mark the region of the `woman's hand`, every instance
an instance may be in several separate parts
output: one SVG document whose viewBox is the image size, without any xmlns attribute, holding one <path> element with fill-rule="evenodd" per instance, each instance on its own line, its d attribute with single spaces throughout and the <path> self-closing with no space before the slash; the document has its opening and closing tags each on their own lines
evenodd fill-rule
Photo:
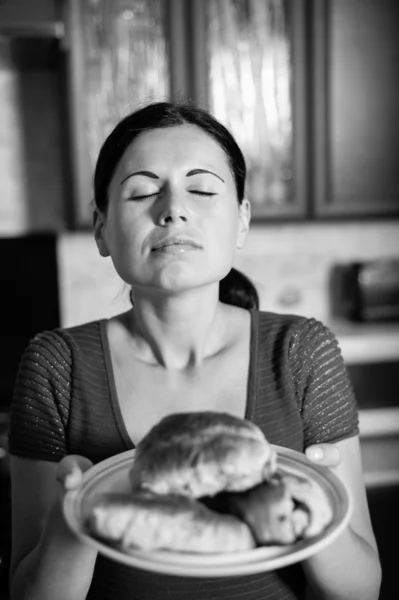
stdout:
<svg viewBox="0 0 399 600">
<path fill-rule="evenodd" d="M 91 461 L 81 456 L 71 455 L 63 458 L 59 463 L 48 461 L 34 460 L 11 456 L 12 493 L 13 497 L 13 543 L 10 576 L 11 597 L 16 600 L 83 600 L 87 596 L 93 573 L 97 552 L 79 540 L 66 524 L 62 509 L 62 502 L 66 492 L 77 488 L 82 481 L 83 473 L 92 466 Z"/>
<path fill-rule="evenodd" d="M 339 449 L 336 444 L 324 443 L 312 445 L 306 448 L 305 453 L 309 460 L 322 466 L 329 467 L 337 467 L 341 461 L 341 457 Z"/>
<path fill-rule="evenodd" d="M 59 497 L 61 502 L 66 492 L 78 488 L 81 483 L 84 472 L 91 468 L 93 464 L 89 459 L 80 455 L 68 455 L 61 460 L 58 466 L 56 478 L 60 485 L 60 492 Z"/>
<path fill-rule="evenodd" d="M 352 513 L 348 525 L 332 543 L 303 562 L 303 567 L 309 583 L 313 590 L 315 598 L 326 600 L 346 600 L 357 598 L 364 600 L 378 600 L 381 577 L 381 570 L 376 543 L 371 524 L 363 478 L 362 469 L 360 443 L 357 435 L 332 444 L 318 444 L 307 447 L 305 455 L 314 463 L 330 468 L 346 487 L 352 500 Z"/>
</svg>

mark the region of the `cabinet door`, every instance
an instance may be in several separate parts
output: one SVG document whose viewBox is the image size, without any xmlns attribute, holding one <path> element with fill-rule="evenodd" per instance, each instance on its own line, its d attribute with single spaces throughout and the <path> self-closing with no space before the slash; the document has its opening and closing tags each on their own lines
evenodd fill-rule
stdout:
<svg viewBox="0 0 399 600">
<path fill-rule="evenodd" d="M 193 0 L 193 49 L 194 97 L 202 103 L 232 132 L 244 153 L 247 165 L 247 195 L 251 202 L 253 220 L 261 220 L 276 217 L 305 217 L 307 196 L 306 157 L 307 129 L 305 103 L 306 83 L 305 46 L 306 40 L 305 3 L 300 0 L 206 0 Z"/>
<path fill-rule="evenodd" d="M 60 17 L 59 4 L 59 0 L 1 0 L 0 5 L 0 35 L 10 35 L 38 37 L 62 37 L 64 33 L 62 21 Z"/>
<path fill-rule="evenodd" d="M 118 120 L 139 104 L 152 99 L 193 99 L 210 109 L 233 133 L 242 147 L 248 163 L 248 194 L 252 202 L 254 219 L 277 217 L 304 217 L 307 196 L 306 157 L 307 129 L 305 103 L 306 76 L 305 61 L 305 23 L 304 0 L 134 0 L 67 0 L 66 6 L 70 88 L 72 164 L 75 202 L 75 223 L 77 227 L 89 226 L 91 221 L 90 199 L 93 169 L 101 143 Z"/>
<path fill-rule="evenodd" d="M 397 0 L 318 0 L 313 3 L 314 127 L 314 150 L 313 165 L 316 214 L 320 216 L 348 215 L 399 215 L 399 5 Z"/>
<path fill-rule="evenodd" d="M 150 100 L 163 100 L 175 90 L 184 91 L 179 89 L 184 61 L 171 40 L 182 38 L 175 32 L 181 23 L 181 2 L 158 0 L 68 0 L 65 4 L 65 14 L 67 38 L 66 42 L 70 115 L 71 119 L 70 136 L 74 205 L 74 221 L 77 228 L 90 228 L 92 221 L 92 184 L 94 168 L 101 145 L 116 123 L 139 105 Z M 170 66 L 170 55 L 179 61 L 179 71 L 172 73 Z"/>
</svg>

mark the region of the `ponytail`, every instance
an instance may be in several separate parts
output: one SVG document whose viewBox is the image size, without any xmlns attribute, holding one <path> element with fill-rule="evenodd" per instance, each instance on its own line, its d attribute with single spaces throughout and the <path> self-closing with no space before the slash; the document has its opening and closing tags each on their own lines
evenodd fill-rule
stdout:
<svg viewBox="0 0 399 600">
<path fill-rule="evenodd" d="M 234 305 L 248 310 L 251 309 L 259 309 L 259 297 L 256 289 L 252 282 L 241 272 L 233 268 L 232 268 L 226 277 L 221 280 L 219 290 L 219 300 L 224 303 Z"/>
</svg>

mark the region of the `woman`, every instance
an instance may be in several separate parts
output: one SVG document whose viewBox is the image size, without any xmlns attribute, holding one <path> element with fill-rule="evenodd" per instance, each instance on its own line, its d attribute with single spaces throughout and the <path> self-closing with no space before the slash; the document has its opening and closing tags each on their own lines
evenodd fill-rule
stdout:
<svg viewBox="0 0 399 600">
<path fill-rule="evenodd" d="M 73 328 L 42 333 L 30 343 L 20 366 L 11 413 L 10 439 L 13 513 L 13 538 L 11 582 L 12 600 L 149 599 L 265 598 L 282 600 L 305 598 L 307 586 L 318 599 L 377 599 L 380 580 L 380 566 L 362 481 L 356 407 L 336 341 L 321 323 L 300 317 L 258 312 L 255 288 L 232 268 L 235 252 L 244 245 L 250 221 L 250 203 L 244 198 L 245 166 L 243 155 L 229 132 L 210 115 L 192 106 L 154 103 L 134 113 L 120 122 L 102 146 L 95 172 L 95 237 L 101 256 L 110 256 L 119 275 L 131 288 L 132 309 L 116 317 Z M 79 484 L 82 471 L 94 463 L 135 446 L 151 427 L 167 413 L 203 410 L 225 411 L 256 421 L 270 442 L 305 452 L 318 463 L 332 466 L 351 492 L 355 504 L 349 527 L 329 547 L 299 565 L 260 575 L 225 579 L 200 580 L 159 575 L 127 568 L 104 558 L 75 539 L 64 522 L 60 507 L 61 494 Z"/>
</svg>

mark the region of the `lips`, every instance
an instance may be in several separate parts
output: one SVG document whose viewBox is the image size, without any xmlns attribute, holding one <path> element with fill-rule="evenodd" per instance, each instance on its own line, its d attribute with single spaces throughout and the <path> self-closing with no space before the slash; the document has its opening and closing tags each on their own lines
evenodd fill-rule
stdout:
<svg viewBox="0 0 399 600">
<path fill-rule="evenodd" d="M 202 247 L 199 243 L 194 240 L 190 238 L 182 237 L 168 237 L 160 240 L 152 247 L 152 251 L 155 251 L 170 248 L 171 250 L 174 246 L 177 250 L 181 249 L 182 250 L 185 248 L 197 249 L 201 249 Z"/>
</svg>

